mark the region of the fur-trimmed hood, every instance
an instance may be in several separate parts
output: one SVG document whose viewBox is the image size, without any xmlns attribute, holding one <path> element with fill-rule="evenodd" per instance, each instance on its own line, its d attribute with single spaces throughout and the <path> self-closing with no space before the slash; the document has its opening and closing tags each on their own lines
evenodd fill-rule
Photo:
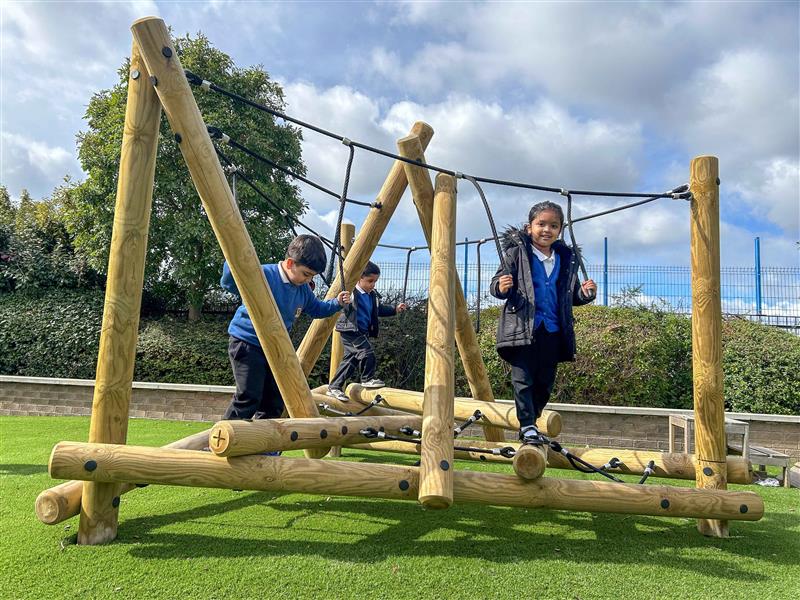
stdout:
<svg viewBox="0 0 800 600">
<path fill-rule="evenodd" d="M 507 226 L 505 230 L 500 235 L 500 244 L 503 252 L 508 252 L 509 249 L 515 246 L 528 246 L 533 244 L 529 234 L 525 229 L 525 224 L 518 227 L 511 225 Z M 560 239 L 554 242 L 552 246 L 554 251 L 560 254 L 564 254 L 566 250 L 571 252 L 572 248 Z"/>
</svg>

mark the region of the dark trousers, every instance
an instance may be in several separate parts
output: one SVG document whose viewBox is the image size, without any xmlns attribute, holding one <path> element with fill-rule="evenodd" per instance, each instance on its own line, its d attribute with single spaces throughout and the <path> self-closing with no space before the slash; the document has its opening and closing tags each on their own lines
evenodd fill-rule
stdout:
<svg viewBox="0 0 800 600">
<path fill-rule="evenodd" d="M 533 346 L 517 349 L 508 359 L 511 366 L 511 376 L 517 415 L 521 427 L 533 425 L 542 412 L 548 401 L 553 388 L 558 364 L 558 353 L 561 336 L 560 332 L 550 333 L 541 325 L 536 331 Z"/>
<path fill-rule="evenodd" d="M 374 351 L 367 335 L 359 332 L 341 332 L 341 337 L 343 344 L 343 358 L 329 386 L 331 388 L 342 390 L 345 382 L 361 369 L 360 381 L 367 381 L 374 378 L 376 369 L 376 360 Z"/>
<path fill-rule="evenodd" d="M 285 407 L 274 377 L 270 369 L 263 351 L 260 347 L 230 336 L 228 352 L 236 385 L 236 389 L 231 402 L 223 416 L 223 420 L 258 419 L 267 419 L 280 417 Z"/>
</svg>

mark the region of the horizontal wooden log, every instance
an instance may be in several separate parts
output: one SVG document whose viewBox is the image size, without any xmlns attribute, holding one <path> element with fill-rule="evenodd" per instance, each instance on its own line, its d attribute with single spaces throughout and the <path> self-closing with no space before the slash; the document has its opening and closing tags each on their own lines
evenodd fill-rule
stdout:
<svg viewBox="0 0 800 600">
<path fill-rule="evenodd" d="M 107 482 L 155 484 L 304 493 L 410 500 L 416 500 L 418 495 L 418 469 L 413 467 L 284 457 L 248 456 L 227 459 L 203 452 L 118 445 L 61 442 L 54 447 L 48 464 L 51 477 Z M 541 478 L 535 481 L 525 481 L 513 475 L 465 471 L 454 471 L 454 500 L 458 502 L 564 510 L 693 518 L 707 518 L 754 521 L 762 518 L 764 506 L 761 498 L 753 492 L 711 490 L 561 479 Z"/>
<path fill-rule="evenodd" d="M 614 473 L 642 476 L 645 467 L 652 459 L 655 463 L 655 471 L 651 477 L 694 480 L 697 467 L 694 456 L 678 453 L 665 453 L 650 451 L 637 451 L 617 449 L 568 448 L 569 451 L 596 466 L 602 466 L 616 456 L 624 463 L 618 468 L 608 470 Z M 746 485 L 752 483 L 752 466 L 749 460 L 739 456 L 727 456 L 729 482 Z M 420 454 L 413 443 L 389 441 L 365 444 L 352 444 L 348 446 L 354 449 L 374 450 L 395 453 Z M 455 445 L 480 449 L 488 449 L 510 447 L 517 449 L 521 445 L 515 442 L 499 443 L 467 439 L 457 439 Z M 455 457 L 461 459 L 511 463 L 512 459 L 501 456 L 485 454 L 477 452 L 456 451 Z M 547 468 L 575 470 L 564 455 L 548 450 Z"/>
<path fill-rule="evenodd" d="M 545 446 L 528 444 L 520 446 L 517 450 L 513 458 L 513 468 L 515 473 L 523 479 L 530 480 L 534 480 L 540 478 L 544 473 L 547 463 L 548 448 Z"/>
<path fill-rule="evenodd" d="M 274 451 L 313 448 L 325 448 L 369 440 L 359 432 L 363 429 L 370 428 L 399 436 L 400 428 L 408 426 L 418 430 L 422 427 L 422 418 L 414 415 L 402 416 L 376 416 L 324 417 L 309 419 L 268 419 L 251 421 L 235 420 L 218 422 L 211 428 L 207 444 L 214 454 L 227 457 L 240 456 Z"/>
<path fill-rule="evenodd" d="M 454 401 L 454 416 L 456 420 L 464 420 L 473 415 L 476 410 L 480 410 L 484 417 L 476 424 L 488 424 L 516 431 L 520 428 L 514 404 L 499 402 L 486 402 L 470 398 L 456 397 Z M 347 387 L 347 395 L 354 401 L 367 404 L 379 395 L 385 399 L 381 405 L 422 415 L 423 393 L 414 391 L 386 387 L 377 389 L 368 389 L 358 384 L 352 384 Z M 557 437 L 562 429 L 562 422 L 560 414 L 554 411 L 544 410 L 541 417 L 536 421 L 536 426 L 541 432 L 549 437 Z"/>
<path fill-rule="evenodd" d="M 338 411 L 355 413 L 360 411 L 366 407 L 359 402 L 342 402 L 325 394 L 327 390 L 327 385 L 312 389 L 313 397 L 318 406 L 325 404 Z M 407 411 L 392 409 L 379 405 L 368 408 L 363 414 L 365 416 L 397 416 L 413 414 Z"/>
<path fill-rule="evenodd" d="M 80 512 L 81 499 L 84 482 L 80 480 L 72 480 L 58 485 L 41 492 L 35 502 L 35 510 L 37 518 L 43 523 L 50 525 L 55 525 L 75 516 Z M 180 439 L 165 446 L 165 448 L 199 450 L 207 446 L 210 429 Z M 133 484 L 121 486 L 120 495 L 137 488 Z"/>
</svg>

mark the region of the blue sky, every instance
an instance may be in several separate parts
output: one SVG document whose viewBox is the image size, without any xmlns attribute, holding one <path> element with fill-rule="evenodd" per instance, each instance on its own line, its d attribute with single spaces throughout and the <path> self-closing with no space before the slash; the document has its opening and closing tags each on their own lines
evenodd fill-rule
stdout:
<svg viewBox="0 0 800 600">
<path fill-rule="evenodd" d="M 436 131 L 427 155 L 428 161 L 468 173 L 567 187 L 657 192 L 686 182 L 691 157 L 708 153 L 721 157 L 722 265 L 752 265 L 753 236 L 761 236 L 763 264 L 797 266 L 800 234 L 800 16 L 797 2 L 595 3 L 231 2 L 5 2 L 1 6 L 2 154 L 0 180 L 16 198 L 24 186 L 36 197 L 47 196 L 66 174 L 83 178 L 76 156 L 75 134 L 86 127 L 82 117 L 90 95 L 115 83 L 117 69 L 131 49 L 130 23 L 144 15 L 160 15 L 177 34 L 203 32 L 239 65 L 261 64 L 284 86 L 291 114 L 355 139 L 391 150 L 415 120 L 426 120 Z M 576 225 L 576 233 L 590 263 L 602 260 L 602 237 L 609 236 L 610 258 L 613 263 L 685 265 L 690 258 L 687 203 L 663 200 L 645 207 Z M 340 188 L 348 150 L 332 141 L 307 132 L 303 149 L 310 177 L 335 190 Z M 559 197 L 494 187 L 486 188 L 498 223 L 520 222 L 534 201 Z M 372 200 L 390 166 L 386 160 L 357 152 L 351 194 Z M 472 190 L 461 186 L 457 237 L 488 236 L 486 219 Z M 406 198 L 383 239 L 390 243 L 422 243 L 414 210 Z M 311 207 L 308 223 L 330 234 L 335 221 L 336 201 L 311 190 L 302 190 Z M 613 206 L 614 200 L 580 199 L 575 216 Z M 360 226 L 365 211 L 348 208 L 348 217 Z M 400 255 L 382 253 L 378 258 L 402 260 Z"/>
</svg>

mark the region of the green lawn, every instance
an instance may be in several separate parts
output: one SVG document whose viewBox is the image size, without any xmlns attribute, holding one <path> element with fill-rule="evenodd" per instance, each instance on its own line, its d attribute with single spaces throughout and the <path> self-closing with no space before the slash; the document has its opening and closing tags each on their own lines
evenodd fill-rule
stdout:
<svg viewBox="0 0 800 600">
<path fill-rule="evenodd" d="M 410 502 L 153 486 L 123 496 L 118 540 L 105 547 L 75 546 L 76 519 L 52 527 L 40 524 L 32 509 L 38 492 L 54 484 L 45 471 L 50 451 L 58 440 L 86 440 L 89 418 L 51 417 L 1 417 L 0 424 L 1 539 L 0 550 L 1 598 L 317 598 L 581 598 L 800 598 L 800 493 L 796 490 L 747 486 L 765 498 L 766 516 L 759 522 L 730 522 L 731 539 L 707 539 L 696 532 L 694 520 L 530 510 L 458 504 L 447 511 L 427 511 Z M 160 445 L 202 429 L 205 424 L 132 420 L 128 439 L 133 444 Z M 456 467 L 508 471 L 508 466 L 460 462 Z M 344 450 L 349 460 L 376 460 L 376 455 Z M 413 458 L 386 454 L 381 460 L 412 463 Z M 590 477 L 553 470 L 551 476 Z"/>
</svg>

